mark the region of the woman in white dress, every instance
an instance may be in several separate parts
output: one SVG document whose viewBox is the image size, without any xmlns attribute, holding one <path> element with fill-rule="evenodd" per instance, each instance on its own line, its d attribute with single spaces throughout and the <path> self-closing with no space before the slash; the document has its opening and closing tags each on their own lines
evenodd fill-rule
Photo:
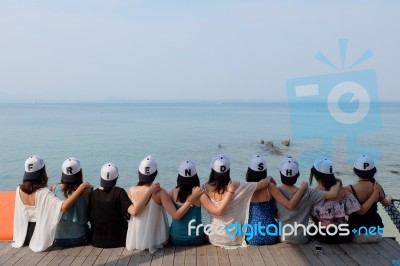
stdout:
<svg viewBox="0 0 400 266">
<path fill-rule="evenodd" d="M 244 233 L 243 234 L 241 226 L 248 223 L 249 209 L 251 199 L 254 191 L 267 188 L 272 178 L 268 177 L 258 182 L 250 182 L 240 183 L 224 212 L 220 215 L 215 215 L 210 213 L 210 221 L 214 229 L 223 226 L 226 230 L 217 230 L 221 232 L 209 235 L 209 241 L 214 245 L 229 249 L 247 246 Z M 210 198 L 215 205 L 220 205 L 228 193 L 232 193 L 226 188 L 231 180 L 230 175 L 230 162 L 229 158 L 223 155 L 219 155 L 212 160 L 210 177 L 208 182 L 203 185 L 203 190 Z"/>
<path fill-rule="evenodd" d="M 168 242 L 169 232 L 169 224 L 164 208 L 172 218 L 178 220 L 184 215 L 194 202 L 203 193 L 199 187 L 194 187 L 192 193 L 178 210 L 177 210 L 165 189 L 162 189 L 153 195 L 149 201 L 140 213 L 131 216 L 128 226 L 128 230 L 126 240 L 126 249 L 131 250 L 137 249 L 144 250 L 148 249 L 152 254 Z M 131 187 L 127 193 L 132 202 L 134 204 L 142 199 L 157 176 L 157 163 L 150 155 L 141 161 L 138 172 L 139 180 L 137 186 Z"/>
<path fill-rule="evenodd" d="M 46 172 L 44 160 L 38 156 L 34 155 L 25 160 L 25 171 L 22 184 L 17 187 L 16 192 L 14 218 L 13 240 L 12 247 L 18 248 L 24 245 L 29 245 L 30 249 L 36 252 L 43 251 L 52 245 L 55 235 L 57 227 L 63 213 L 67 211 L 84 191 L 91 186 L 85 181 L 64 201 L 57 198 L 47 187 L 48 177 Z"/>
</svg>

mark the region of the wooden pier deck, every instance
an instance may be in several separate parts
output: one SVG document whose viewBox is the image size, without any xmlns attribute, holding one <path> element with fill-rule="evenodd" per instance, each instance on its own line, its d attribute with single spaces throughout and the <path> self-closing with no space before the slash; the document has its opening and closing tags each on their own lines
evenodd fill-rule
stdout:
<svg viewBox="0 0 400 266">
<path fill-rule="evenodd" d="M 153 254 L 146 251 L 129 251 L 124 248 L 101 249 L 90 246 L 85 246 L 70 248 L 51 247 L 48 251 L 35 253 L 27 247 L 16 249 L 12 248 L 9 241 L 0 241 L 0 265 L 22 265 L 26 266 L 35 265 L 155 265 L 241 265 L 249 266 L 254 265 L 286 265 L 290 266 L 297 265 L 392 265 L 392 260 L 400 260 L 400 246 L 394 239 L 386 238 L 381 243 L 369 244 L 363 244 L 349 243 L 336 245 L 320 244 L 322 251 L 317 251 L 314 241 L 304 245 L 296 245 L 280 244 L 269 246 L 251 246 L 234 250 L 227 250 L 215 247 L 209 244 L 200 246 L 188 247 L 181 247 L 169 245 Z"/>
</svg>

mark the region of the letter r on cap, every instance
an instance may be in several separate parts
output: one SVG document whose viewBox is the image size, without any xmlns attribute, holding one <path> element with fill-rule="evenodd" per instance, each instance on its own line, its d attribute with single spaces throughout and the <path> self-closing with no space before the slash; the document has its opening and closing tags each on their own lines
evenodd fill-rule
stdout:
<svg viewBox="0 0 400 266">
<path fill-rule="evenodd" d="M 72 174 L 72 167 L 67 167 L 67 172 L 68 174 Z"/>
</svg>

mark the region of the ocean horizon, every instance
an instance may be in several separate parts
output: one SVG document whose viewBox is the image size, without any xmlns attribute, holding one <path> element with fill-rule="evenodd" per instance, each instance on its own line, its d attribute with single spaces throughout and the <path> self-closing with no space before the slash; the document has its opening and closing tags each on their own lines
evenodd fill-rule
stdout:
<svg viewBox="0 0 400 266">
<path fill-rule="evenodd" d="M 24 169 L 24 162 L 30 155 L 37 154 L 45 159 L 50 185 L 60 182 L 62 162 L 66 159 L 73 156 L 80 160 L 83 170 L 84 180 L 89 182 L 95 187 L 99 187 L 100 169 L 104 163 L 113 162 L 118 166 L 120 174 L 117 185 L 126 189 L 138 182 L 137 172 L 140 161 L 148 155 L 152 155 L 158 163 L 159 173 L 155 180 L 168 190 L 172 189 L 176 184 L 177 172 L 180 162 L 187 159 L 195 162 L 201 183 L 207 182 L 210 169 L 211 160 L 215 155 L 224 154 L 231 159 L 231 176 L 233 180 L 244 181 L 246 171 L 251 157 L 256 153 L 266 156 L 268 173 L 280 184 L 279 166 L 285 155 L 299 158 L 301 174 L 297 184 L 308 180 L 311 163 L 317 157 L 328 156 L 333 159 L 335 175 L 347 185 L 357 181 L 352 171 L 352 162 L 348 157 L 349 152 L 364 153 L 379 151 L 379 157 L 376 161 L 378 171 L 376 177 L 388 194 L 400 199 L 399 180 L 400 163 L 397 158 L 397 148 L 400 143 L 400 125 L 397 118 L 400 113 L 400 105 L 396 102 L 379 103 L 381 126 L 379 130 L 367 131 L 357 131 L 356 139 L 361 144 L 355 150 L 346 146 L 346 134 L 340 131 L 328 133 L 332 138 L 332 150 L 325 150 L 326 132 L 317 126 L 320 114 L 309 111 L 310 104 L 300 106 L 294 114 L 288 102 L 203 100 L 199 101 L 143 101 L 124 103 L 0 103 L 1 143 L 1 153 L 0 158 L 2 170 L 0 190 L 14 190 L 22 180 Z M 294 132 L 293 120 L 299 117 L 309 117 L 304 124 L 304 130 L 310 128 L 315 129 L 316 134 L 308 139 L 303 137 L 297 140 L 298 132 Z M 262 142 L 272 142 L 276 150 L 268 149 Z M 390 228 L 389 234 L 399 236 L 398 232 Z M 290 139 L 290 146 L 283 145 L 281 141 Z M 391 221 L 386 219 L 385 224 L 389 229 Z"/>
</svg>

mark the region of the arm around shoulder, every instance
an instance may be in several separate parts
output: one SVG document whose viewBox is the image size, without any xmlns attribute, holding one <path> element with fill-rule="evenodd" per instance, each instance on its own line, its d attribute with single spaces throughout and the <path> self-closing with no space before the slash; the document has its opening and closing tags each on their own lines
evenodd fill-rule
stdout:
<svg viewBox="0 0 400 266">
<path fill-rule="evenodd" d="M 90 184 L 86 182 L 83 182 L 83 183 L 79 185 L 78 189 L 71 194 L 63 203 L 61 206 L 61 210 L 62 212 L 66 212 L 75 202 L 82 193 L 84 193 L 84 191 L 90 188 Z"/>
</svg>

